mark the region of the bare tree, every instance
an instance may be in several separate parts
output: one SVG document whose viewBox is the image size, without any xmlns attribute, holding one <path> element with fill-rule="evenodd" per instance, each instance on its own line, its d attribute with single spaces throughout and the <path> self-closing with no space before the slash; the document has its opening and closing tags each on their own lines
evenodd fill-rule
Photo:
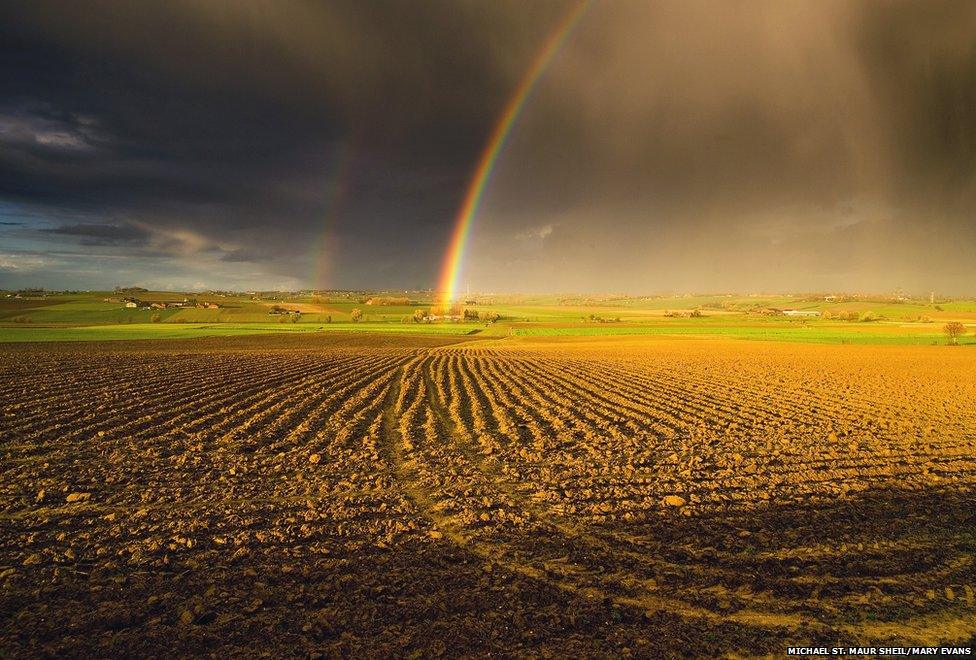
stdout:
<svg viewBox="0 0 976 660">
<path fill-rule="evenodd" d="M 350 317 L 352 322 L 358 322 L 362 319 L 363 315 L 362 311 L 360 309 L 356 308 L 352 310 Z"/>
<path fill-rule="evenodd" d="M 960 322 L 954 321 L 945 324 L 942 329 L 949 339 L 951 345 L 958 345 L 958 338 L 964 335 L 966 331 L 965 326 Z"/>
</svg>

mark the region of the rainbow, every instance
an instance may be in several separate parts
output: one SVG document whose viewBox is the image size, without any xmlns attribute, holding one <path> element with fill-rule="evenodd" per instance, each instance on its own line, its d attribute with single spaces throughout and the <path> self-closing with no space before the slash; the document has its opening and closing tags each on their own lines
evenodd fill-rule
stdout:
<svg viewBox="0 0 976 660">
<path fill-rule="evenodd" d="M 509 136 L 536 84 L 554 57 L 559 51 L 589 6 L 591 0 L 582 0 L 561 21 L 547 39 L 530 67 L 525 73 L 491 133 L 475 170 L 456 218 L 454 227 L 442 267 L 437 290 L 442 303 L 452 303 L 456 297 L 460 272 L 473 222 L 481 202 L 484 191 Z"/>
<path fill-rule="evenodd" d="M 332 269 L 334 262 L 334 251 L 336 246 L 333 235 L 336 216 L 339 214 L 348 190 L 350 176 L 356 156 L 356 141 L 354 137 L 343 139 L 335 145 L 328 163 L 329 177 L 323 196 L 323 208 L 325 213 L 324 228 L 320 236 L 315 254 L 318 258 L 312 262 L 313 269 L 310 275 L 310 280 L 313 288 L 324 288 L 333 286 Z"/>
</svg>

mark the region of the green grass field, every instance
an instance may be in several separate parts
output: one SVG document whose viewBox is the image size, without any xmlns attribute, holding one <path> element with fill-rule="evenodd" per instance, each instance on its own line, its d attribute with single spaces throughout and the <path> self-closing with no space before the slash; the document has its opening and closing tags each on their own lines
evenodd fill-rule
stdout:
<svg viewBox="0 0 976 660">
<path fill-rule="evenodd" d="M 219 303 L 219 309 L 193 307 L 153 310 L 125 307 L 118 292 L 92 292 L 24 298 L 0 297 L 0 342 L 61 341 L 92 341 L 118 339 L 163 339 L 293 332 L 370 332 L 497 336 L 585 336 L 650 335 L 843 344 L 903 344 L 926 345 L 947 343 L 941 327 L 948 321 L 957 320 L 967 324 L 967 335 L 958 341 L 964 345 L 976 344 L 976 301 L 962 300 L 929 302 L 861 298 L 828 302 L 816 296 L 665 296 L 637 298 L 594 298 L 543 296 L 481 296 L 470 309 L 501 314 L 502 322 L 488 326 L 477 323 L 412 323 L 413 310 L 432 307 L 433 300 L 420 298 L 407 305 L 365 305 L 363 295 L 346 294 L 330 298 L 313 296 L 187 294 L 170 292 L 144 292 L 134 295 L 145 303 L 191 300 Z M 822 318 L 790 318 L 758 315 L 755 310 L 765 307 L 807 309 L 836 314 L 871 312 L 878 320 L 871 322 L 841 321 Z M 269 314 L 275 305 L 301 312 L 300 316 L 277 316 Z M 666 316 L 666 311 L 686 313 L 697 308 L 703 315 L 695 318 Z M 355 308 L 364 315 L 359 323 L 350 322 Z"/>
<path fill-rule="evenodd" d="M 172 323 L 127 324 L 80 326 L 0 326 L 0 343 L 126 340 L 183 339 L 206 337 L 285 333 L 348 332 L 454 335 L 472 334 L 484 327 L 476 324 L 442 324 L 360 323 L 339 323 L 320 325 L 308 323 L 254 323 L 250 324 L 230 323 L 204 324 Z"/>
<path fill-rule="evenodd" d="M 921 345 L 943 344 L 947 341 L 940 328 L 925 324 L 909 328 L 899 325 L 870 324 L 867 328 L 860 324 L 838 323 L 812 323 L 788 325 L 765 324 L 761 325 L 731 322 L 726 324 L 708 323 L 690 324 L 650 323 L 639 325 L 626 324 L 584 325 L 573 326 L 550 324 L 515 324 L 510 332 L 517 336 L 609 336 L 642 335 L 733 338 L 751 340 L 834 344 Z M 970 335 L 959 340 L 960 345 L 976 344 L 976 336 Z"/>
</svg>

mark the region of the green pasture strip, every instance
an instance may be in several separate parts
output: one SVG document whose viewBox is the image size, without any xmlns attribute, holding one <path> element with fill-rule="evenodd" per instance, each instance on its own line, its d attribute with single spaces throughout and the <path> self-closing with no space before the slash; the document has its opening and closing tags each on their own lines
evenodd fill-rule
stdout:
<svg viewBox="0 0 976 660">
<path fill-rule="evenodd" d="M 512 334 L 519 336 L 619 336 L 626 335 L 691 336 L 732 338 L 750 340 L 834 344 L 922 345 L 945 344 L 947 338 L 938 330 L 923 331 L 898 326 L 848 327 L 836 325 L 797 325 L 793 327 L 752 325 L 732 325 L 722 326 L 709 323 L 680 325 L 663 323 L 657 324 L 648 323 L 640 325 L 612 324 L 568 326 L 517 325 L 512 328 Z M 960 344 L 976 344 L 976 337 L 960 338 Z"/>
<path fill-rule="evenodd" d="M 335 323 L 331 324 L 290 323 L 253 323 L 241 324 L 227 323 L 205 324 L 153 323 L 148 324 L 126 323 L 110 325 L 61 327 L 24 325 L 0 327 L 0 343 L 87 341 L 171 339 L 280 333 L 343 332 L 451 335 L 472 334 L 484 328 L 480 324 Z"/>
</svg>

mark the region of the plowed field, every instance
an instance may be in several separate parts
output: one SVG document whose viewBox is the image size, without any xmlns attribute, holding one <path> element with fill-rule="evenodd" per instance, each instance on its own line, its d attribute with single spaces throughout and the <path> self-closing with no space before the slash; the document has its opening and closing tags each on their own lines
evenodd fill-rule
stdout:
<svg viewBox="0 0 976 660">
<path fill-rule="evenodd" d="M 318 336 L 10 347 L 0 352 L 0 655 L 165 655 L 193 653 L 353 656 L 496 654 L 699 656 L 783 654 L 787 646 L 971 644 L 976 627 L 976 353 L 966 348 L 835 346 L 641 338 L 558 340 Z"/>
</svg>

